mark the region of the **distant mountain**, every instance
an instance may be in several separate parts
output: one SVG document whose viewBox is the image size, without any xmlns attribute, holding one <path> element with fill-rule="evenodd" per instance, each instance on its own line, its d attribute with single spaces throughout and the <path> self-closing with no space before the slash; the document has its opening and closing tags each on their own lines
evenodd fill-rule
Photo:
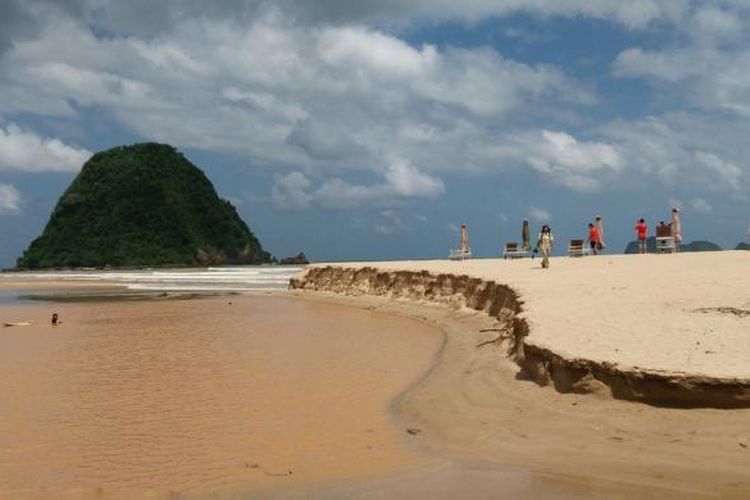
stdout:
<svg viewBox="0 0 750 500">
<path fill-rule="evenodd" d="M 750 250 L 750 242 L 740 242 L 735 248 L 735 250 Z"/>
<path fill-rule="evenodd" d="M 86 164 L 59 200 L 41 236 L 33 241 L 17 262 L 17 267 L 23 269 L 66 267 L 118 267 L 184 265 L 257 264 L 269 262 L 271 258 L 228 201 L 220 199 L 207 176 L 171 146 L 152 142 L 114 148 L 95 154 Z"/>
<path fill-rule="evenodd" d="M 686 245 L 682 245 L 681 250 L 684 251 L 698 252 L 711 251 L 720 251 L 723 249 L 717 244 L 709 241 L 703 240 L 696 240 Z"/>
<path fill-rule="evenodd" d="M 679 251 L 686 252 L 717 251 L 722 250 L 720 246 L 712 242 L 703 240 L 698 240 L 687 244 L 683 244 Z M 624 253 L 629 254 L 635 254 L 639 252 L 638 241 L 631 241 L 626 247 Z M 647 240 L 647 249 L 650 254 L 656 252 L 656 237 L 649 237 Z"/>
</svg>

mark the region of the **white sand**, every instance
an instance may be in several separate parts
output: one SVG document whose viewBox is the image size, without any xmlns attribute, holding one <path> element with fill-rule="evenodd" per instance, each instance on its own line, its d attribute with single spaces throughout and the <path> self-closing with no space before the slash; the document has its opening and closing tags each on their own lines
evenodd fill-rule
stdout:
<svg viewBox="0 0 750 500">
<path fill-rule="evenodd" d="M 530 332 L 525 344 L 545 348 L 567 359 L 583 359 L 614 364 L 618 369 L 651 372 L 665 375 L 706 377 L 726 379 L 750 379 L 750 315 L 740 316 L 725 312 L 696 312 L 703 308 L 733 308 L 750 311 L 750 252 L 728 251 L 669 255 L 622 255 L 575 258 L 560 257 L 552 259 L 550 270 L 541 270 L 540 259 L 529 260 L 478 259 L 456 262 L 444 260 L 329 264 L 349 268 L 372 267 L 386 271 L 427 271 L 434 274 L 466 275 L 509 285 L 520 294 Z"/>
</svg>

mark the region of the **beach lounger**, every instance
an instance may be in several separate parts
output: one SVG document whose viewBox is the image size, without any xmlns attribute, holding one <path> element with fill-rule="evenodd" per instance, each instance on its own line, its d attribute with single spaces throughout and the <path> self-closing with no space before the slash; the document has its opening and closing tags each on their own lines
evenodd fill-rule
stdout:
<svg viewBox="0 0 750 500">
<path fill-rule="evenodd" d="M 529 252 L 522 247 L 520 247 L 518 243 L 514 242 L 506 242 L 505 245 L 503 255 L 504 259 L 512 258 L 523 258 L 529 256 Z"/>
<path fill-rule="evenodd" d="M 676 253 L 676 247 L 674 239 L 672 236 L 665 236 L 661 237 L 656 237 L 656 253 Z"/>
<path fill-rule="evenodd" d="M 472 254 L 470 250 L 451 249 L 449 255 L 449 260 L 460 260 L 471 259 Z"/>
<path fill-rule="evenodd" d="M 570 241 L 568 248 L 568 256 L 573 257 L 581 257 L 585 256 L 589 254 L 589 249 L 585 244 L 584 240 L 579 239 L 575 239 Z"/>
</svg>

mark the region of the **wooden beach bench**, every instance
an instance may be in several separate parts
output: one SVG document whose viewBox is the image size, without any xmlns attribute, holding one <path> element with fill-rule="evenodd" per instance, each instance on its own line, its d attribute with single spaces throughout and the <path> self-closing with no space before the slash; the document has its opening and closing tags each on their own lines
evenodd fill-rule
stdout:
<svg viewBox="0 0 750 500">
<path fill-rule="evenodd" d="M 519 247 L 519 244 L 515 242 L 506 242 L 504 247 L 503 256 L 504 259 L 512 258 L 522 258 L 530 256 L 528 251 L 522 247 Z"/>
</svg>

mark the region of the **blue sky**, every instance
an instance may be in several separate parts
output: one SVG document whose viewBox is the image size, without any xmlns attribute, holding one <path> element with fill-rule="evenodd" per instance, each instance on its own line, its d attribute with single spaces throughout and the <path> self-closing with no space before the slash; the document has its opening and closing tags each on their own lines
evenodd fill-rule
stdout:
<svg viewBox="0 0 750 500">
<path fill-rule="evenodd" d="M 172 143 L 207 173 L 221 196 L 231 200 L 268 250 L 281 258 L 304 250 L 313 260 L 340 260 L 444 257 L 458 241 L 457 226 L 467 223 L 476 256 L 498 256 L 503 242 L 519 239 L 521 220 L 529 217 L 533 227 L 549 222 L 560 241 L 584 236 L 586 224 L 598 213 L 605 218 L 605 238 L 612 252 L 620 252 L 632 237 L 634 219 L 644 216 L 652 225 L 667 217 L 672 206 L 682 207 L 685 240 L 711 239 L 727 249 L 748 238 L 750 153 L 750 6 L 742 1 L 495 0 L 422 0 L 351 2 L 344 0 L 220 0 L 207 4 L 201 1 L 11 0 L 0 3 L 0 266 L 7 267 L 42 230 L 57 199 L 92 152 L 117 145 L 148 141 Z"/>
</svg>

